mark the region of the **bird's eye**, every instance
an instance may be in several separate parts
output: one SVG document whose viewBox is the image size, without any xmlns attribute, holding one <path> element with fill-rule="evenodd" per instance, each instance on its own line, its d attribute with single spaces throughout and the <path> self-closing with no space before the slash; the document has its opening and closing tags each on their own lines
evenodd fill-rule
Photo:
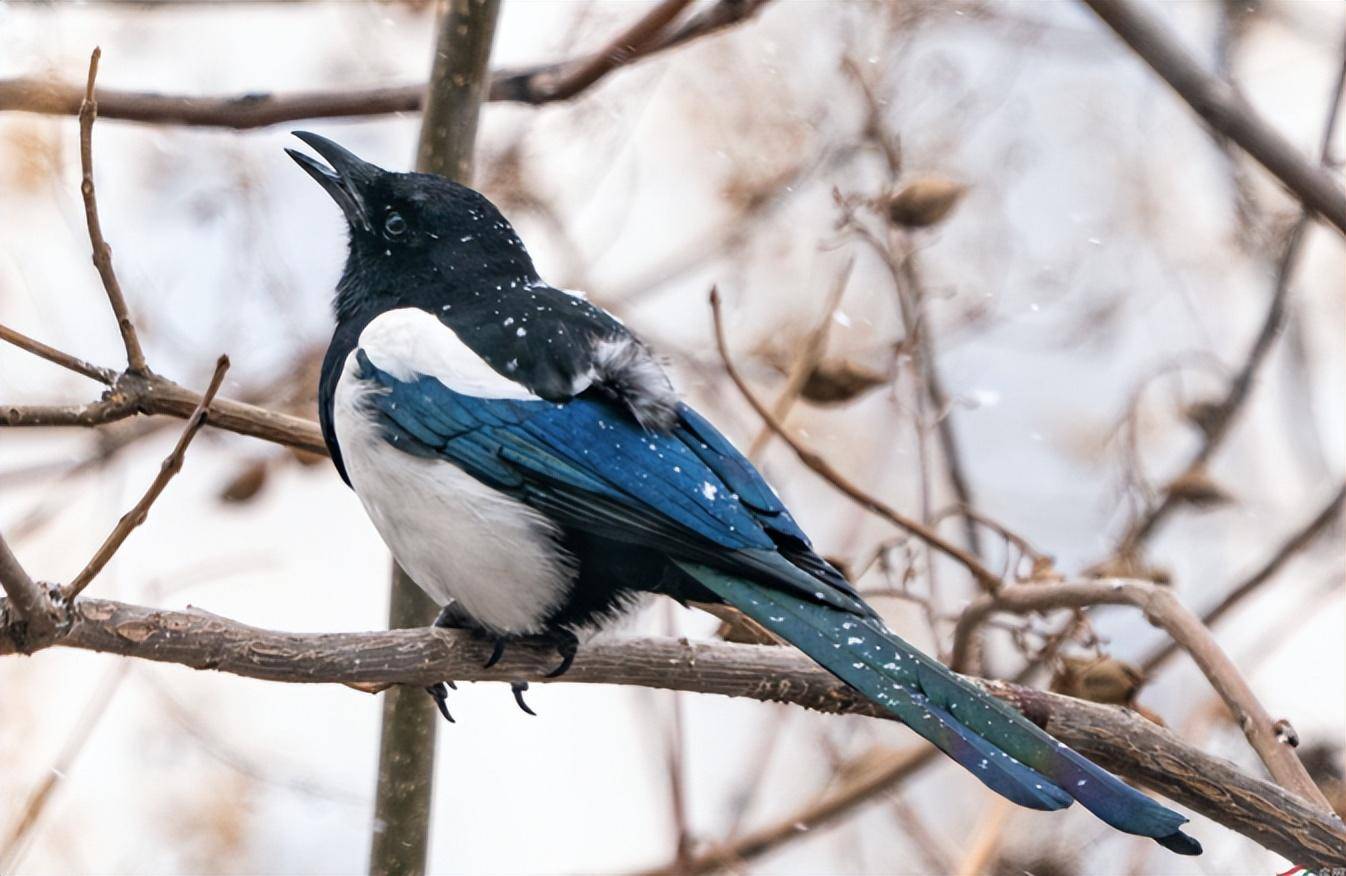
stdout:
<svg viewBox="0 0 1346 876">
<path fill-rule="evenodd" d="M 390 212 L 385 220 L 384 229 L 387 235 L 391 237 L 397 237 L 402 235 L 407 229 L 407 223 L 399 213 L 395 212 Z"/>
</svg>

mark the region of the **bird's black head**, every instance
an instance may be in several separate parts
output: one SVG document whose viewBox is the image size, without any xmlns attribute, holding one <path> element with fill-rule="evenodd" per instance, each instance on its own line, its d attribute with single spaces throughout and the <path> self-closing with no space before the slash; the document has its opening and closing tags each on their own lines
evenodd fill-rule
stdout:
<svg viewBox="0 0 1346 876">
<path fill-rule="evenodd" d="M 365 161 L 330 140 L 307 131 L 294 133 L 331 165 L 290 148 L 285 151 L 328 192 L 344 213 L 350 230 L 350 254 L 338 288 L 337 307 L 339 320 L 406 305 L 435 306 L 487 289 L 521 288 L 538 281 L 532 261 L 512 227 L 489 201 L 478 192 L 435 174 L 391 172 Z"/>
</svg>

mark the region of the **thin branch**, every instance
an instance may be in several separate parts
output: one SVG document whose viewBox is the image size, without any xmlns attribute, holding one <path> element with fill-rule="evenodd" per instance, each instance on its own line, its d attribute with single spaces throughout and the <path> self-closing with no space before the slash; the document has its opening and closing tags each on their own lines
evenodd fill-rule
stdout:
<svg viewBox="0 0 1346 876">
<path fill-rule="evenodd" d="M 107 89 L 100 90 L 100 117 L 145 123 L 252 129 L 304 119 L 355 117 L 420 111 L 426 95 L 425 83 L 399 86 L 287 93 L 253 92 L 219 98 Z M 746 21 L 756 14 L 770 0 L 722 0 L 625 58 L 619 68 Z M 37 77 L 21 77 L 0 81 L 0 111 L 23 111 L 54 115 L 77 115 L 83 98 L 83 90 L 74 85 Z M 534 84 L 560 77 L 593 61 L 592 56 L 567 61 L 492 72 L 486 100 L 539 104 L 573 97 L 580 92 L 546 97 Z"/>
<path fill-rule="evenodd" d="M 4 325 L 0 325 L 0 340 L 8 343 L 53 363 L 106 385 L 112 385 L 117 377 L 114 370 L 94 365 L 22 334 Z"/>
<path fill-rule="evenodd" d="M 29 796 L 18 819 L 0 844 L 0 872 L 17 872 L 26 846 L 25 841 L 49 804 L 60 783 L 68 776 L 75 762 L 93 735 L 125 678 L 131 664 L 127 663 L 111 668 L 95 687 L 94 692 L 65 741 L 57 757 L 48 770 L 41 774 L 38 783 Z"/>
<path fill-rule="evenodd" d="M 1230 611 L 1274 577 L 1286 563 L 1321 535 L 1326 528 L 1340 517 L 1346 500 L 1346 485 L 1343 485 L 1322 509 L 1307 524 L 1290 536 L 1258 570 L 1226 594 L 1220 602 L 1202 614 L 1201 621 L 1208 627 L 1212 626 Z M 1179 648 L 1176 642 L 1169 641 L 1140 663 L 1143 674 L 1150 675 L 1175 655 Z"/>
<path fill-rule="evenodd" d="M 374 685 L 390 683 L 424 686 L 446 678 L 468 681 L 541 680 L 555 665 L 554 649 L 548 644 L 523 641 L 512 646 L 496 666 L 483 668 L 491 644 L 470 633 L 426 628 L 363 633 L 295 634 L 264 631 L 204 611 L 167 611 L 96 599 L 83 599 L 71 607 L 71 626 L 59 641 L 60 645 L 195 667 L 272 681 Z M 1002 683 L 976 681 L 984 690 L 1011 703 L 1062 741 L 1124 777 L 1135 780 L 1307 867 L 1346 867 L 1346 829 L 1339 820 L 1266 781 L 1244 774 L 1231 764 L 1186 745 L 1169 732 L 1125 710 Z M 623 684 L 785 702 L 830 713 L 891 717 L 803 656 L 787 648 L 666 639 L 633 638 L 585 645 L 562 682 Z M 0 655 L 17 651 L 8 628 L 0 628 Z"/>
<path fill-rule="evenodd" d="M 120 548 L 132 531 L 144 522 L 152 505 L 162 493 L 171 479 L 181 470 L 187 448 L 206 420 L 212 402 L 222 383 L 229 366 L 228 356 L 220 356 L 209 386 L 187 422 L 174 448 L 161 464 L 159 472 L 142 497 L 121 519 L 81 572 L 62 589 L 62 597 L 68 602 L 77 597 L 101 571 Z"/>
<path fill-rule="evenodd" d="M 81 190 L 93 255 L 93 262 L 100 276 L 120 331 L 127 356 L 128 370 L 135 375 L 148 375 L 149 370 L 120 285 L 112 266 L 110 248 L 103 236 L 97 205 L 93 173 L 92 142 L 92 129 L 98 110 L 95 94 L 95 82 L 102 50 L 96 47 L 91 54 L 85 93 L 79 109 L 81 166 L 82 170 Z"/>
<path fill-rule="evenodd" d="M 900 513 L 885 503 L 862 490 L 848 480 L 819 454 L 800 443 L 752 392 L 733 363 L 724 334 L 718 291 L 712 287 L 710 297 L 717 347 L 726 372 L 739 391 L 764 422 L 788 444 L 802 462 L 859 505 L 928 543 L 966 567 L 978 582 L 991 592 L 1000 586 L 1000 578 L 984 566 L 977 558 L 945 539 L 932 529 Z"/>
<path fill-rule="evenodd" d="M 8 619 L 4 612 L 0 612 L 0 625 L 7 621 L 21 625 L 17 646 L 20 651 L 27 652 L 30 641 L 34 647 L 38 647 L 56 633 L 56 625 L 49 596 L 38 583 L 34 582 L 12 552 L 4 538 L 0 534 L 0 584 L 8 598 L 6 603 L 13 617 Z"/>
<path fill-rule="evenodd" d="M 825 351 L 830 328 L 848 283 L 854 264 L 853 257 L 847 263 L 833 284 L 825 303 L 823 313 L 817 324 L 804 341 L 802 348 L 791 367 L 785 384 L 772 406 L 772 412 L 777 421 L 784 422 L 812 373 L 818 365 Z M 747 454 L 750 459 L 757 460 L 765 449 L 774 433 L 765 423 L 750 445 Z"/>
<path fill-rule="evenodd" d="M 1223 397 L 1211 406 L 1202 419 L 1203 441 L 1182 471 L 1193 472 L 1205 465 L 1227 438 L 1239 412 L 1248 400 L 1258 372 L 1286 322 L 1291 284 L 1311 217 L 1310 209 L 1306 205 L 1287 236 L 1276 270 L 1271 300 L 1262 324 L 1238 372 L 1230 382 Z M 1119 552 L 1124 556 L 1134 555 L 1139 547 L 1179 504 L 1174 492 L 1165 492 L 1162 498 L 1137 518 L 1122 538 Z M 1332 139 L 1346 86 L 1346 51 L 1343 51 L 1342 64 L 1331 93 L 1327 116 L 1319 146 L 1319 162 L 1326 164 L 1330 155 Z"/>
<path fill-rule="evenodd" d="M 609 73 L 645 53 L 674 19 L 690 4 L 691 0 L 662 0 L 615 38 L 602 50 L 579 63 L 553 71 L 536 73 L 519 81 L 521 94 L 527 94 L 527 102 L 540 103 L 567 99 L 587 89 Z"/>
<path fill-rule="evenodd" d="M 0 406 L 0 427 L 90 427 L 129 418 L 139 414 L 162 414 L 184 419 L 192 416 L 202 398 L 200 394 L 159 375 L 138 376 L 125 374 L 117 378 L 115 385 L 100 401 L 88 404 L 47 406 Z M 218 398 L 212 404 L 210 423 L 213 427 L 326 456 L 327 450 L 317 422 L 225 398 Z"/>
<path fill-rule="evenodd" d="M 1235 143 L 1281 182 L 1304 205 L 1346 235 L 1346 194 L 1332 173 L 1308 161 L 1293 145 L 1263 120 L 1232 86 L 1205 72 L 1185 48 L 1149 15 L 1129 0 L 1081 0 L 1101 19 L 1212 128 Z"/>
<path fill-rule="evenodd" d="M 1251 745 L 1278 784 L 1329 812 L 1331 808 L 1296 756 L 1292 747 L 1280 740 L 1273 721 L 1245 679 L 1202 622 L 1176 598 L 1169 588 L 1133 579 L 1105 579 L 1070 583 L 1005 585 L 996 593 L 979 597 L 964 610 L 955 628 L 952 667 L 957 670 L 967 664 L 970 643 L 982 622 L 996 611 L 1023 614 L 1061 609 L 1079 609 L 1099 605 L 1130 605 L 1141 609 L 1148 621 L 1164 630 L 1191 656 L 1229 709 Z"/>
</svg>

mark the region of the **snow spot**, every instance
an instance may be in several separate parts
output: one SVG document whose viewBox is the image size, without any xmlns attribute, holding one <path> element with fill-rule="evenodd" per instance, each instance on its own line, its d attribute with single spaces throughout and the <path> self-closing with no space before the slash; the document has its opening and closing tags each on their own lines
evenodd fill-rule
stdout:
<svg viewBox="0 0 1346 876">
<path fill-rule="evenodd" d="M 712 501 L 716 499 L 718 491 L 717 487 L 709 482 L 703 482 L 701 489 L 701 493 L 707 500 Z"/>
</svg>

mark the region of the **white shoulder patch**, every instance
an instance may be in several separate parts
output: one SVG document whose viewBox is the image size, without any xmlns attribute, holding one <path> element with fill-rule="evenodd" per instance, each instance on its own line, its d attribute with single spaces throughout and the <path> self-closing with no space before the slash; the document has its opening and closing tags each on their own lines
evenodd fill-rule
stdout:
<svg viewBox="0 0 1346 876">
<path fill-rule="evenodd" d="M 462 341 L 454 331 L 432 314 L 418 308 L 399 308 L 380 315 L 370 322 L 360 334 L 359 346 L 375 366 L 401 381 L 410 381 L 419 376 L 433 377 L 455 392 L 475 397 L 522 400 L 540 400 L 530 390 L 496 371 Z"/>
</svg>

